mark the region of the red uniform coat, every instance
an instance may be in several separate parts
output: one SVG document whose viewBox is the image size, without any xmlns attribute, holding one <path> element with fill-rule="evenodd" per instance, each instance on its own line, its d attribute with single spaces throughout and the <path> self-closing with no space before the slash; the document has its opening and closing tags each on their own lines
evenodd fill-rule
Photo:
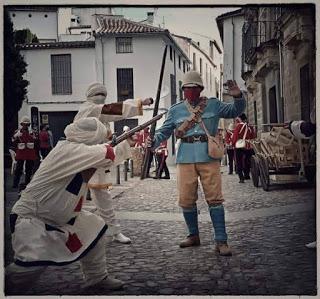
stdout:
<svg viewBox="0 0 320 299">
<path fill-rule="evenodd" d="M 246 123 L 241 122 L 239 123 L 238 123 L 233 133 L 232 139 L 232 143 L 234 147 L 236 142 L 236 141 L 240 139 L 243 139 L 246 129 L 247 126 L 247 131 L 246 138 L 244 139 L 248 140 L 256 138 L 256 133 L 254 129 L 251 125 L 249 125 Z M 251 149 L 252 147 L 250 143 L 248 142 L 246 142 L 246 149 Z"/>
<path fill-rule="evenodd" d="M 46 149 L 50 148 L 50 140 L 49 133 L 46 131 L 41 130 L 39 134 L 40 149 L 41 148 Z"/>
<path fill-rule="evenodd" d="M 13 138 L 13 144 L 16 150 L 16 160 L 35 160 L 37 159 L 36 148 L 36 139 L 37 139 L 34 133 L 32 131 L 31 133 L 26 130 L 21 130 L 20 129 L 21 136 L 17 136 L 16 134 L 19 130 L 17 130 L 14 137 Z"/>
<path fill-rule="evenodd" d="M 232 143 L 233 132 L 230 130 L 226 130 L 225 138 L 225 142 L 227 149 L 232 149 L 233 146 Z"/>
</svg>

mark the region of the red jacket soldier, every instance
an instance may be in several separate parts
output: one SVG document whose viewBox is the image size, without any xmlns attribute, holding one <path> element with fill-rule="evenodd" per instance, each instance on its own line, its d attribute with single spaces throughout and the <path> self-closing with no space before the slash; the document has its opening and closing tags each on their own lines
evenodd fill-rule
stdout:
<svg viewBox="0 0 320 299">
<path fill-rule="evenodd" d="M 15 149 L 17 163 L 14 175 L 14 179 L 13 188 L 17 188 L 19 184 L 21 175 L 22 175 L 24 165 L 25 163 L 25 184 L 28 184 L 30 182 L 34 167 L 34 163 L 37 158 L 36 147 L 35 143 L 37 142 L 37 138 L 34 132 L 29 130 L 30 120 L 27 116 L 23 116 L 20 122 L 21 128 L 15 131 L 15 133 L 12 138 L 13 145 Z"/>
<path fill-rule="evenodd" d="M 239 178 L 239 183 L 244 183 L 244 180 L 250 179 L 250 174 L 249 176 L 250 168 L 250 161 L 252 154 L 254 154 L 252 147 L 249 141 L 251 139 L 255 139 L 256 135 L 254 128 L 248 124 L 246 115 L 244 113 L 239 116 L 241 121 L 237 125 L 233 133 L 232 142 L 235 147 L 236 163 L 237 167 L 237 171 Z M 243 147 L 238 147 L 236 144 L 239 139 L 244 139 L 245 143 Z"/>
</svg>

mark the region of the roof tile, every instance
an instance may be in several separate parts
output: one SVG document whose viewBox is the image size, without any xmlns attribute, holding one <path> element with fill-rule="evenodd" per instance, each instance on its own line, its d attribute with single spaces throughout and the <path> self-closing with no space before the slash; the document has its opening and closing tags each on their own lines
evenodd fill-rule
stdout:
<svg viewBox="0 0 320 299">
<path fill-rule="evenodd" d="M 160 28 L 132 21 L 121 17 L 105 16 L 98 16 L 101 26 L 96 30 L 97 33 L 101 35 L 108 34 L 116 34 L 137 33 L 148 33 L 165 32 L 165 29 Z"/>
</svg>

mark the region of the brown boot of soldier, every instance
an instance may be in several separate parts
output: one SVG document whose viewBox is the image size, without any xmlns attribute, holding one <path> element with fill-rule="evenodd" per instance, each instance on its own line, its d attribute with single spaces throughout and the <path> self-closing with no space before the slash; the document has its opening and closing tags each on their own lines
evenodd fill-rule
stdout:
<svg viewBox="0 0 320 299">
<path fill-rule="evenodd" d="M 224 256 L 231 256 L 232 254 L 232 252 L 230 248 L 227 243 L 228 242 L 217 242 L 215 249 L 219 254 L 219 255 Z"/>
<path fill-rule="evenodd" d="M 199 235 L 191 235 L 187 237 L 186 240 L 182 241 L 179 246 L 181 247 L 179 248 L 182 248 L 194 246 L 199 246 L 200 244 L 200 240 Z"/>
</svg>

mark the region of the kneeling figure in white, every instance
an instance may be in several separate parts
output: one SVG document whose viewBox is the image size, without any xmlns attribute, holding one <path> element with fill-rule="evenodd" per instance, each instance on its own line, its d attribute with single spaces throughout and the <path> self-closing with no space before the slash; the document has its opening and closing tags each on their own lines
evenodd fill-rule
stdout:
<svg viewBox="0 0 320 299">
<path fill-rule="evenodd" d="M 65 130 L 66 140 L 58 142 L 56 146 L 43 161 L 32 179 L 13 208 L 10 217 L 10 224 L 12 235 L 12 246 L 15 253 L 14 257 L 15 261 L 6 268 L 6 275 L 7 281 L 6 290 L 26 290 L 48 265 L 65 265 L 80 260 L 86 286 L 100 286 L 107 289 L 117 289 L 122 287 L 123 282 L 109 277 L 106 267 L 106 255 L 103 235 L 107 229 L 105 222 L 101 217 L 81 208 L 88 189 L 88 182 L 97 168 L 109 168 L 113 163 L 116 155 L 118 159 L 124 159 L 117 152 L 117 147 L 113 148 L 107 144 L 102 143 L 106 141 L 107 129 L 98 119 L 91 117 L 82 119 L 67 126 Z"/>
</svg>

